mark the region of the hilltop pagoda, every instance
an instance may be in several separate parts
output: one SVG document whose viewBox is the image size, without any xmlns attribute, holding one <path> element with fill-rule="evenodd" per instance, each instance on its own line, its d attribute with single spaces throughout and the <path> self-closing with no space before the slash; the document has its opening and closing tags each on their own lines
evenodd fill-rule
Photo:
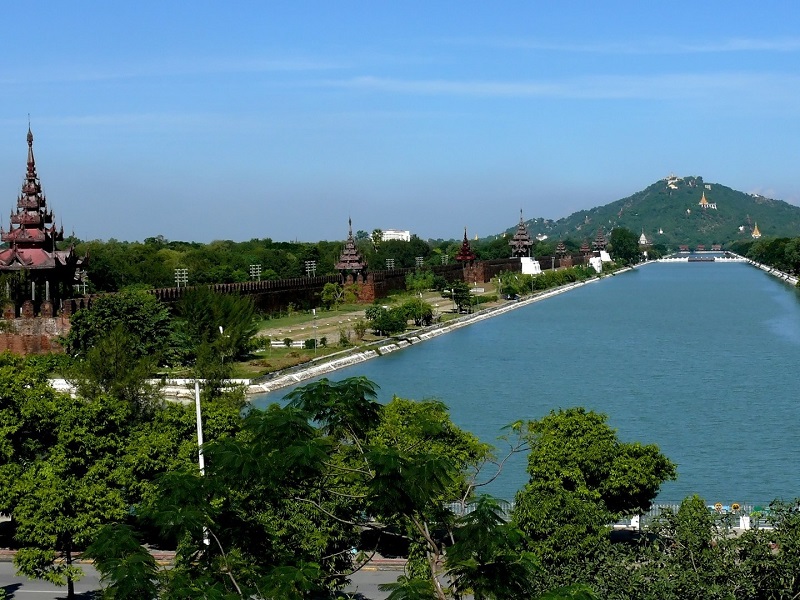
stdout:
<svg viewBox="0 0 800 600">
<path fill-rule="evenodd" d="M 356 246 L 352 231 L 352 220 L 349 218 L 349 233 L 343 249 L 340 255 L 339 261 L 335 264 L 335 269 L 339 271 L 345 279 L 350 274 L 357 276 L 365 271 L 366 265 Z"/>
<path fill-rule="evenodd" d="M 717 207 L 716 203 L 711 203 L 706 199 L 704 191 L 703 190 L 700 201 L 699 200 L 698 205 L 705 209 L 712 209 L 716 210 L 718 208 Z"/>
<path fill-rule="evenodd" d="M 10 229 L 0 228 L 0 240 L 5 244 L 0 250 L 0 273 L 6 278 L 6 290 L 10 309 L 13 303 L 14 316 L 32 317 L 38 314 L 49 318 L 60 307 L 61 301 L 71 296 L 76 279 L 76 271 L 86 263 L 86 258 L 77 256 L 72 245 L 62 251 L 57 248 L 57 242 L 63 241 L 63 227 L 56 229 L 53 212 L 47 208 L 47 203 L 37 174 L 33 150 L 33 135 L 29 126 L 27 136 L 28 152 L 26 173 L 21 192 L 16 203 L 16 212 L 10 212 Z M 4 310 L 4 318 L 13 317 Z"/>
<path fill-rule="evenodd" d="M 472 251 L 467 235 L 467 230 L 465 226 L 464 232 L 464 236 L 461 247 L 456 255 L 456 260 L 462 263 L 470 263 L 474 261 L 477 257 Z"/>
<path fill-rule="evenodd" d="M 509 242 L 512 253 L 512 257 L 519 257 L 530 256 L 530 250 L 533 244 L 527 228 L 523 219 L 522 210 L 520 210 L 520 220 L 516 231 L 513 237 Z"/>
<path fill-rule="evenodd" d="M 751 236 L 754 239 L 758 239 L 760 238 L 762 234 L 760 232 L 758 228 L 757 222 L 756 222 L 752 231 Z"/>
</svg>

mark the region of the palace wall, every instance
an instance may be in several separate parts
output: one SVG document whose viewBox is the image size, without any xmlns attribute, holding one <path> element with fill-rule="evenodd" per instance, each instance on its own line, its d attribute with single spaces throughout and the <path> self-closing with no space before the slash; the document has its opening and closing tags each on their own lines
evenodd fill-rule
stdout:
<svg viewBox="0 0 800 600">
<path fill-rule="evenodd" d="M 365 276 L 348 276 L 344 281 L 340 275 L 336 275 L 211 285 L 210 289 L 218 293 L 249 295 L 259 310 L 268 313 L 284 310 L 291 304 L 301 311 L 318 305 L 320 294 L 326 283 L 343 283 L 347 285 L 357 285 L 359 302 L 367 304 L 388 296 L 391 292 L 405 289 L 407 275 L 416 271 L 412 268 L 368 272 Z M 34 315 L 32 306 L 24 306 L 22 318 L 14 318 L 13 308 L 4 312 L 2 322 L 8 323 L 6 331 L 0 331 L 0 351 L 8 350 L 18 354 L 33 354 L 62 351 L 55 338 L 68 332 L 70 316 L 81 309 L 89 307 L 99 294 L 63 300 L 58 316 L 53 317 L 51 305 L 45 306 L 39 315 Z M 463 265 L 459 263 L 431 267 L 433 273 L 450 281 L 463 281 L 473 284 L 486 283 L 503 271 L 521 272 L 521 263 L 516 257 L 484 261 L 476 261 Z M 536 257 L 543 270 L 586 263 L 586 258 L 576 254 L 559 259 L 554 257 Z M 150 290 L 160 301 L 170 304 L 179 301 L 190 288 L 182 287 Z"/>
<path fill-rule="evenodd" d="M 0 333 L 0 352 L 9 351 L 19 355 L 40 354 L 64 351 L 57 341 L 57 337 L 66 334 L 69 330 L 69 318 L 62 315 L 58 317 L 35 317 L 8 319 L 3 319 L 4 328 Z"/>
</svg>

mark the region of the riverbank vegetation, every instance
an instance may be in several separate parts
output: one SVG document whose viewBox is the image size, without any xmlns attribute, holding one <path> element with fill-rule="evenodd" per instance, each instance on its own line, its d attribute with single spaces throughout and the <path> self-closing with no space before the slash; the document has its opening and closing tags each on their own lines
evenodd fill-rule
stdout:
<svg viewBox="0 0 800 600">
<path fill-rule="evenodd" d="M 792 238 L 764 238 L 735 243 L 730 250 L 752 260 L 793 275 L 800 275 L 800 237 Z"/>
</svg>

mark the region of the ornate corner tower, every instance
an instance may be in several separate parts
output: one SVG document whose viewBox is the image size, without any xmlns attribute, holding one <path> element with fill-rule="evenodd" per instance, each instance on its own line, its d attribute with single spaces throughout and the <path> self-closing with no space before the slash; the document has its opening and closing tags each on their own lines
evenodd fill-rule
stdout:
<svg viewBox="0 0 800 600">
<path fill-rule="evenodd" d="M 5 289 L 0 289 L 0 293 L 4 292 L 9 306 L 13 303 L 15 316 L 33 317 L 37 315 L 51 316 L 58 311 L 62 300 L 71 296 L 77 269 L 84 264 L 85 258 L 76 256 L 73 246 L 59 251 L 57 242 L 63 241 L 63 227 L 57 229 L 53 212 L 47 208 L 47 201 L 37 174 L 33 148 L 33 135 L 29 126 L 27 137 L 28 150 L 26 174 L 16 204 L 16 211 L 11 212 L 9 230 L 0 226 L 0 240 L 5 245 L 0 250 L 0 275 L 5 281 Z"/>
</svg>

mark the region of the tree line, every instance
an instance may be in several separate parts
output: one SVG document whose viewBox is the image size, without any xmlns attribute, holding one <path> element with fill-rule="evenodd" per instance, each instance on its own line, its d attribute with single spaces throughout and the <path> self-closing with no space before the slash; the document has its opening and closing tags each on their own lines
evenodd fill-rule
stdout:
<svg viewBox="0 0 800 600">
<path fill-rule="evenodd" d="M 776 268 L 781 271 L 792 274 L 800 274 L 800 237 L 790 238 L 763 238 L 756 240 L 749 240 L 734 243 L 731 247 L 732 251 L 758 262 Z"/>
<path fill-rule="evenodd" d="M 188 285 L 243 282 L 255 279 L 282 279 L 303 277 L 309 274 L 326 275 L 336 274 L 335 266 L 345 243 L 341 241 L 295 242 L 277 242 L 267 238 L 238 242 L 222 240 L 209 243 L 170 241 L 160 235 L 133 242 L 110 240 L 82 241 L 73 237 L 65 242 L 76 245 L 76 253 L 89 255 L 87 292 L 115 292 L 132 285 L 144 285 L 151 288 L 173 287 L 176 283 L 175 269 L 187 269 Z M 455 257 L 461 246 L 461 240 L 423 240 L 413 235 L 409 241 L 397 240 L 382 241 L 360 232 L 356 244 L 369 270 L 385 270 L 389 264 L 397 268 L 413 268 L 419 266 L 420 258 L 424 267 L 455 263 Z M 509 238 L 498 236 L 492 239 L 470 241 L 474 253 L 481 261 L 510 257 Z M 536 242 L 532 252 L 538 256 L 551 256 L 556 246 L 551 240 Z M 568 241 L 568 249 L 577 254 L 579 245 Z"/>
</svg>

